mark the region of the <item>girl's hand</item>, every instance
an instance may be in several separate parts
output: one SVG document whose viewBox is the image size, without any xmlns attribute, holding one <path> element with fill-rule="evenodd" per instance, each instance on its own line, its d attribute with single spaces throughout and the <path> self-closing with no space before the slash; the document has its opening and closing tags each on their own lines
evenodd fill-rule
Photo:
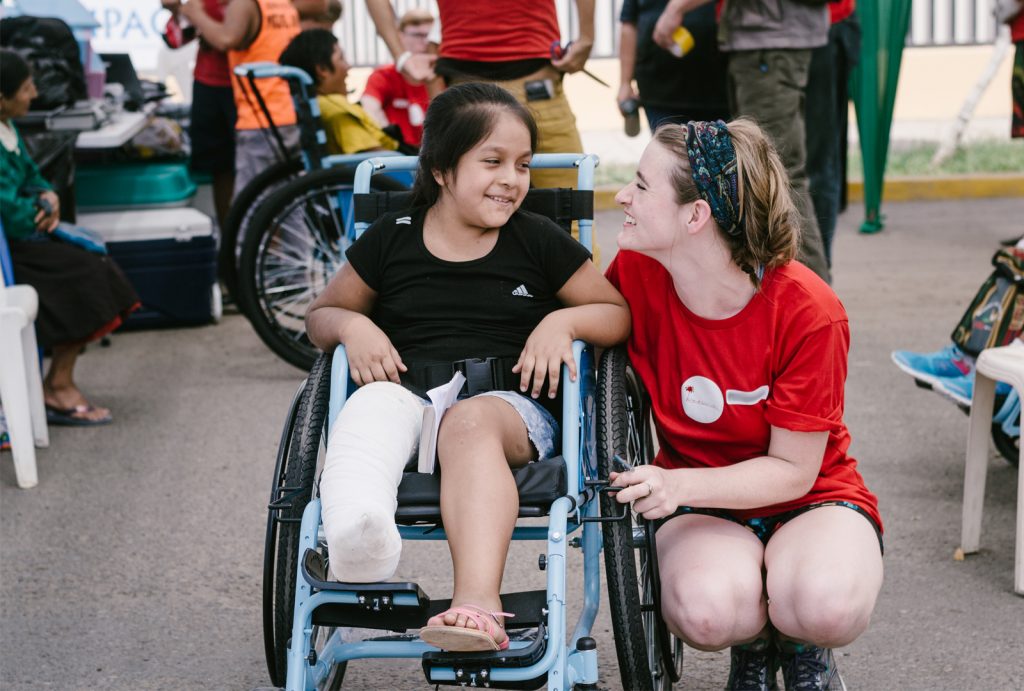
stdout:
<svg viewBox="0 0 1024 691">
<path fill-rule="evenodd" d="M 344 338 L 340 339 L 345 346 L 349 364 L 350 376 L 357 385 L 362 385 L 377 381 L 389 381 L 400 384 L 399 373 L 408 371 L 399 354 L 383 331 L 367 318 L 361 318 L 348 324 Z"/>
<path fill-rule="evenodd" d="M 575 361 L 572 352 L 572 337 L 568 326 L 558 312 L 553 312 L 544 318 L 530 335 L 518 360 L 512 371 L 521 375 L 520 391 L 535 398 L 540 396 L 545 376 L 549 382 L 548 395 L 551 399 L 556 396 L 560 378 L 561 364 L 565 363 L 569 368 L 571 381 L 575 381 L 577 376 Z"/>
<path fill-rule="evenodd" d="M 624 488 L 615 495 L 616 500 L 621 503 L 633 502 L 635 511 L 643 515 L 644 519 L 653 520 L 671 515 L 680 505 L 677 495 L 674 478 L 670 470 L 651 465 L 644 465 L 625 472 L 610 472 L 611 486 Z"/>
<path fill-rule="evenodd" d="M 59 198 L 52 190 L 47 190 L 39 193 L 39 199 L 41 203 L 41 207 L 34 219 L 38 231 L 47 233 L 51 232 L 56 228 L 60 221 L 60 205 Z"/>
</svg>

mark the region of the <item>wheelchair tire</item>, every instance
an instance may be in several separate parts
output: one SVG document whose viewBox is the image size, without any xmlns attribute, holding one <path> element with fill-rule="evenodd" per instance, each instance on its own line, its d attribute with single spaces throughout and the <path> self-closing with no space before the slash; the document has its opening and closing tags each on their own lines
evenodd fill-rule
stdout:
<svg viewBox="0 0 1024 691">
<path fill-rule="evenodd" d="M 345 251 L 352 241 L 352 185 L 355 167 L 345 165 L 306 174 L 289 182 L 269 195 L 256 212 L 242 242 L 242 251 L 239 263 L 239 306 L 265 344 L 287 362 L 307 371 L 311 367 L 320 351 L 308 341 L 305 330 L 305 311 L 345 261 Z M 404 186 L 388 177 L 379 176 L 373 180 L 373 190 L 404 191 Z"/>
<path fill-rule="evenodd" d="M 1015 467 L 1019 466 L 1019 462 L 1020 452 L 1019 448 L 1020 440 L 1020 436 L 1011 436 L 1004 431 L 1001 424 L 994 423 L 991 428 L 991 434 L 995 447 L 999 452 L 1009 463 Z"/>
<path fill-rule="evenodd" d="M 287 673 L 287 654 L 293 619 L 300 545 L 300 523 L 304 510 L 314 495 L 316 475 L 319 469 L 321 444 L 323 440 L 329 405 L 331 356 L 322 354 L 316 361 L 294 406 L 291 429 L 286 429 L 282 437 L 283 448 L 279 450 L 279 463 L 284 464 L 277 472 L 275 495 L 278 499 L 276 534 L 272 552 L 265 556 L 265 580 L 269 575 L 266 561 L 273 563 L 272 607 L 272 630 L 267 632 L 267 613 L 265 608 L 264 639 L 272 641 L 272 649 L 268 646 L 268 670 L 275 685 L 284 687 Z M 340 689 L 345 669 L 343 664 L 335 666 L 320 689 Z M 330 631 L 314 627 L 313 644 L 323 643 Z M 268 582 L 264 580 L 264 605 L 266 609 Z"/>
<path fill-rule="evenodd" d="M 244 235 L 243 229 L 251 222 L 255 211 L 268 195 L 283 184 L 300 175 L 303 171 L 302 162 L 297 158 L 286 161 L 279 161 L 259 173 L 235 196 L 220 232 L 218 255 L 218 275 L 228 293 L 238 303 L 238 265 L 239 255 L 238 238 Z"/>
<path fill-rule="evenodd" d="M 660 584 L 657 578 L 657 565 L 652 524 L 628 512 L 625 519 L 603 523 L 604 557 L 611 618 L 623 688 L 638 691 L 669 691 L 680 676 L 682 665 L 682 643 L 669 634 L 660 613 Z M 653 456 L 653 439 L 650 426 L 650 405 L 639 376 L 629 362 L 625 346 L 606 350 L 600 362 L 597 402 L 598 472 L 600 477 L 607 477 L 614 468 L 612 461 L 617 454 L 633 466 L 650 463 Z M 619 514 L 624 508 L 611 496 L 603 494 L 601 498 L 601 512 L 605 517 Z"/>
</svg>

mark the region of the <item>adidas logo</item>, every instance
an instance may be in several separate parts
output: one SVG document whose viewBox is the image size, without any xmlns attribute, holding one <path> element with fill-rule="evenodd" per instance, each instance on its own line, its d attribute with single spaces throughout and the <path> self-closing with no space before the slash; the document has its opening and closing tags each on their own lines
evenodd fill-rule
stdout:
<svg viewBox="0 0 1024 691">
<path fill-rule="evenodd" d="M 400 217 L 395 219 L 395 225 L 411 225 L 411 216 L 406 216 L 404 217 Z"/>
<path fill-rule="evenodd" d="M 524 284 L 521 284 L 511 292 L 513 296 L 526 297 L 532 298 L 535 296 L 531 295 Z"/>
</svg>

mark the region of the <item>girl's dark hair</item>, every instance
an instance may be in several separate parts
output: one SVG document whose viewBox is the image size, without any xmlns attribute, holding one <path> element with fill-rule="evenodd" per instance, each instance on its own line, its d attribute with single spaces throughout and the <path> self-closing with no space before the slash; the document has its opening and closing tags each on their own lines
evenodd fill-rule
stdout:
<svg viewBox="0 0 1024 691">
<path fill-rule="evenodd" d="M 531 151 L 536 151 L 538 135 L 536 124 L 530 112 L 507 91 L 493 84 L 473 82 L 449 87 L 432 100 L 425 117 L 422 143 L 420 148 L 418 172 L 412 191 L 413 204 L 432 206 L 440 196 L 441 188 L 434 177 L 434 173 L 454 176 L 459 160 L 464 155 L 492 132 L 498 116 L 501 112 L 509 113 L 519 119 L 529 132 Z"/>
<path fill-rule="evenodd" d="M 320 85 L 316 67 L 320 67 L 327 70 L 332 69 L 332 54 L 338 41 L 334 34 L 326 29 L 312 28 L 303 31 L 296 35 L 280 55 L 279 60 L 281 64 L 299 68 L 306 72 L 313 80 L 315 85 Z"/>
<path fill-rule="evenodd" d="M 14 96 L 24 83 L 31 75 L 31 69 L 26 60 L 17 52 L 7 49 L 0 49 L 0 92 L 6 99 Z"/>
</svg>

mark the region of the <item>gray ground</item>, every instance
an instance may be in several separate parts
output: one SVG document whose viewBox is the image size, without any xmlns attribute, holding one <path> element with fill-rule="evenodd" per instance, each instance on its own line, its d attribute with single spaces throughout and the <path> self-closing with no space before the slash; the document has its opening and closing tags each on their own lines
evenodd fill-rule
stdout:
<svg viewBox="0 0 1024 691">
<path fill-rule="evenodd" d="M 260 584 L 266 503 L 280 427 L 301 373 L 274 358 L 237 314 L 216 327 L 117 334 L 110 348 L 91 347 L 80 366 L 80 384 L 94 399 L 114 409 L 116 423 L 102 430 L 51 429 L 51 448 L 39 452 L 39 487 L 17 490 L 9 455 L 0 456 L 0 683 L 5 688 L 106 689 L 250 689 L 267 684 L 261 637 Z M 844 215 L 835 247 L 835 287 L 849 311 L 853 334 L 846 416 L 865 478 L 879 496 L 886 525 L 886 580 L 870 631 L 840 653 L 840 664 L 850 689 L 1024 689 L 1024 600 L 1012 594 L 1016 470 L 994 455 L 990 465 L 982 552 L 960 564 L 951 558 L 959 542 L 961 484 L 967 418 L 950 403 L 917 388 L 888 361 L 892 348 L 927 350 L 941 346 L 989 268 L 988 261 L 999 239 L 1024 232 L 1020 199 L 888 204 L 886 232 L 872 237 L 858 235 L 859 209 Z M 359 663 L 351 664 L 346 689 L 426 689 L 418 663 Z M 410 544 L 399 574 L 420 581 L 435 597 L 445 595 L 449 570 L 443 544 Z M 728 665 L 727 654 L 688 652 L 682 689 L 721 689 Z M 537 545 L 516 545 L 506 581 L 510 589 L 534 587 Z M 596 627 L 604 689 L 620 689 L 607 613 L 604 607 Z M 607 261 L 621 214 L 602 211 L 598 222 Z"/>
</svg>

